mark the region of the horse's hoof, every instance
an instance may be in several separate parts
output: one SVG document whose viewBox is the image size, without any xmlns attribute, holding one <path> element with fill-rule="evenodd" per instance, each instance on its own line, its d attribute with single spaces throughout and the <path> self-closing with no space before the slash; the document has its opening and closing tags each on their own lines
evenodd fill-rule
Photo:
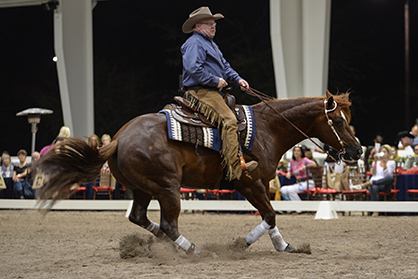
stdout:
<svg viewBox="0 0 418 279">
<path fill-rule="evenodd" d="M 289 242 L 287 246 L 284 251 L 285 252 L 294 252 L 295 250 L 295 249 Z"/>
<path fill-rule="evenodd" d="M 293 253 L 298 253 L 311 254 L 310 244 L 304 244 L 299 247 L 296 248 L 294 247 L 290 244 L 288 244 L 288 245 L 284 251 L 286 252 Z"/>
<path fill-rule="evenodd" d="M 194 245 L 195 244 L 192 244 L 189 249 L 186 253 L 188 255 L 196 257 L 203 257 L 218 258 L 218 256 L 214 253 L 207 250 L 202 250 Z"/>
<path fill-rule="evenodd" d="M 208 251 L 209 250 L 204 250 L 196 249 L 193 254 L 189 254 L 192 256 L 200 258 L 218 258 L 218 255 L 216 253 Z"/>
</svg>

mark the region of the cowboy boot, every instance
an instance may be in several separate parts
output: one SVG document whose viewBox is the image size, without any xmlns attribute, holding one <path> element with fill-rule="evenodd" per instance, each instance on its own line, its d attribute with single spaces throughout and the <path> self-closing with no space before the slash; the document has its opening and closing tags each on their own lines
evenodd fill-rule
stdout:
<svg viewBox="0 0 418 279">
<path fill-rule="evenodd" d="M 359 190 L 366 189 L 371 186 L 372 186 L 372 182 L 368 181 L 366 182 L 361 184 L 353 185 L 352 189 L 353 188 L 355 190 Z"/>
<path fill-rule="evenodd" d="M 251 161 L 245 164 L 245 165 L 248 171 L 251 172 L 255 170 L 258 166 L 258 162 L 256 161 Z"/>
</svg>

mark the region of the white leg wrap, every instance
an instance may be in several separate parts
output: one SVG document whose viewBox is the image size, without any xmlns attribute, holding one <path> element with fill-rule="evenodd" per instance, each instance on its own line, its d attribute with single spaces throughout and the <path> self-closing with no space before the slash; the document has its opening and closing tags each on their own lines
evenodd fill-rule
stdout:
<svg viewBox="0 0 418 279">
<path fill-rule="evenodd" d="M 159 224 L 156 223 L 150 220 L 150 225 L 145 229 L 147 230 L 154 234 L 155 235 L 157 234 L 160 228 Z"/>
<path fill-rule="evenodd" d="M 274 228 L 269 230 L 269 234 L 273 244 L 276 250 L 281 252 L 285 250 L 288 244 L 283 240 L 283 238 L 278 229 L 276 225 Z"/>
<path fill-rule="evenodd" d="M 269 229 L 270 225 L 269 225 L 263 220 L 260 224 L 255 227 L 245 238 L 247 242 L 248 245 L 250 245 L 256 241 Z"/>
<path fill-rule="evenodd" d="M 187 252 L 191 245 L 191 242 L 185 238 L 181 235 L 174 241 L 177 245 L 178 245 L 185 251 Z"/>
</svg>

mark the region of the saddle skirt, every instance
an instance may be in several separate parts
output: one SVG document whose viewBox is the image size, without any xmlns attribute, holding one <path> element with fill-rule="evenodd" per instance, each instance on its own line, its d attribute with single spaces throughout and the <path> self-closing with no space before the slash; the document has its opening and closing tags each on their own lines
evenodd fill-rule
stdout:
<svg viewBox="0 0 418 279">
<path fill-rule="evenodd" d="M 215 125 L 205 118 L 203 115 L 196 111 L 192 111 L 190 108 L 184 109 L 187 105 L 183 105 L 170 104 L 158 113 L 164 113 L 167 119 L 168 137 L 173 140 L 187 142 L 215 150 L 219 152 L 222 148 L 222 145 L 219 132 Z M 253 112 L 251 106 L 239 105 L 234 108 L 238 121 L 238 129 L 240 132 L 240 140 L 245 147 L 249 150 L 252 150 L 255 133 L 255 125 Z M 176 97 L 176 99 L 179 103 L 188 101 L 180 97 Z M 180 101 L 177 99 L 179 98 L 183 99 Z"/>
</svg>

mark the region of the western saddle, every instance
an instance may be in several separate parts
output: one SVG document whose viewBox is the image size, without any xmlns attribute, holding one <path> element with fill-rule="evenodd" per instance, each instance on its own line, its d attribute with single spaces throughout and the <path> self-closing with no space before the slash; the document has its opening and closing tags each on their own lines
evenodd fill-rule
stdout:
<svg viewBox="0 0 418 279">
<path fill-rule="evenodd" d="M 174 99 L 178 104 L 169 104 L 168 106 L 171 111 L 172 116 L 178 121 L 182 123 L 195 126 L 217 128 L 216 123 L 213 123 L 195 108 L 191 106 L 190 101 L 180 96 L 175 96 Z M 246 127 L 246 121 L 242 106 L 235 104 L 235 97 L 227 92 L 224 97 L 225 102 L 232 111 L 236 117 L 238 126 L 238 131 L 243 131 Z"/>
</svg>

